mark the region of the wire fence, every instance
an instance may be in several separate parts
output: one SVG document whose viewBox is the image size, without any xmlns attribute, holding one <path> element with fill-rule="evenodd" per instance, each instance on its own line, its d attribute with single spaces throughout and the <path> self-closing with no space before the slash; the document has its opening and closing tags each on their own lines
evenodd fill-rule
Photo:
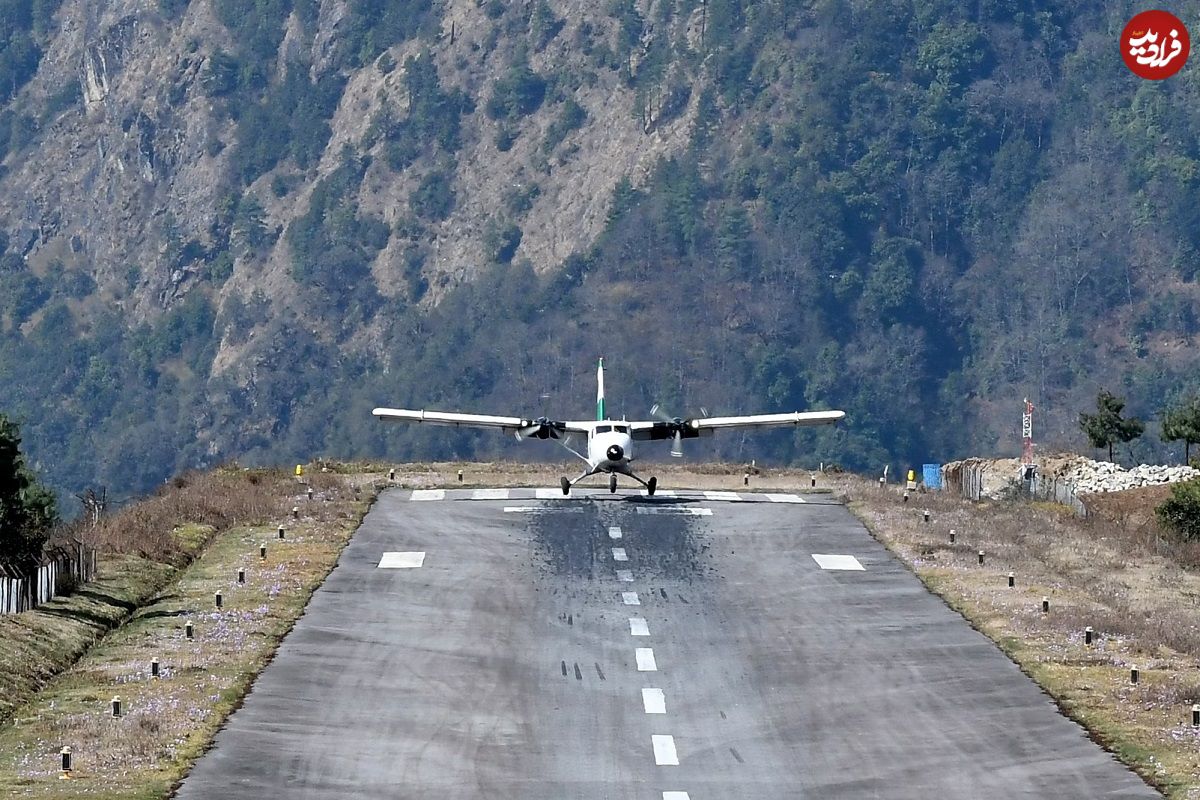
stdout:
<svg viewBox="0 0 1200 800">
<path fill-rule="evenodd" d="M 991 480 L 985 481 L 985 474 L 995 466 L 991 460 L 974 458 L 945 464 L 942 468 L 942 485 L 945 490 L 957 492 L 965 498 L 977 501 L 989 497 L 1030 497 L 1034 499 L 1056 502 L 1069 507 L 1080 517 L 1088 517 L 1088 510 L 1076 492 L 1074 482 L 1061 477 L 1045 476 L 1037 472 L 1030 480 L 1019 474 L 1014 474 L 997 489 L 995 476 L 990 476 Z"/>
<path fill-rule="evenodd" d="M 0 562 L 0 615 L 14 614 L 33 609 L 57 596 L 68 593 L 77 586 L 94 578 L 96 571 L 96 550 L 80 545 L 67 548 L 55 548 L 49 551 L 39 566 L 24 569 Z"/>
</svg>

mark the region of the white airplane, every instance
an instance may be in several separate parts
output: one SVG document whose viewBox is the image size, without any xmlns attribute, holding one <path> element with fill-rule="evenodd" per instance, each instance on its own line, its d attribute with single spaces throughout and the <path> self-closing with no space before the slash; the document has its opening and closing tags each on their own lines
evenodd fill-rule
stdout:
<svg viewBox="0 0 1200 800">
<path fill-rule="evenodd" d="M 598 386 L 596 419 L 583 421 L 555 421 L 542 417 L 536 419 L 437 411 L 375 408 L 372 415 L 383 421 L 417 422 L 444 426 L 496 428 L 513 432 L 517 440 L 530 439 L 556 439 L 569 451 L 587 463 L 587 469 L 575 479 L 560 478 L 563 495 L 569 495 L 572 486 L 587 477 L 600 473 L 608 473 L 610 493 L 616 491 L 618 474 L 634 479 L 645 487 L 649 495 L 654 495 L 657 485 L 656 476 L 645 481 L 631 470 L 634 459 L 634 441 L 672 440 L 671 456 L 682 457 L 682 439 L 711 435 L 715 429 L 793 425 L 809 426 L 835 424 L 844 418 L 846 412 L 837 410 L 725 417 L 673 418 L 661 415 L 656 404 L 650 411 L 661 419 L 641 421 L 611 420 L 606 415 L 604 392 L 603 359 L 600 358 L 597 375 Z M 571 435 L 575 433 L 587 434 L 587 456 L 571 448 Z"/>
</svg>

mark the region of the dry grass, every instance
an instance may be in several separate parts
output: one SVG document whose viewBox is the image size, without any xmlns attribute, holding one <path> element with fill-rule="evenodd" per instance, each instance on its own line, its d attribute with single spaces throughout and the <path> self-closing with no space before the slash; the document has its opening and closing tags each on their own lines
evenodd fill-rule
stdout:
<svg viewBox="0 0 1200 800">
<path fill-rule="evenodd" d="M 1190 727 L 1190 707 L 1200 693 L 1200 579 L 1192 549 L 1173 542 L 1154 527 L 1151 510 L 1162 490 L 1143 490 L 1093 499 L 1094 515 L 1084 520 L 1053 504 L 1016 502 L 970 502 L 946 493 L 915 494 L 904 504 L 900 491 L 848 476 L 836 479 L 838 488 L 852 498 L 851 508 L 879 538 L 943 598 L 998 644 L 1097 739 L 1171 798 L 1200 799 L 1200 732 Z M 1095 645 L 1085 647 L 1083 631 L 1090 625 L 1098 635 Z M 1129 668 L 1139 666 L 1140 684 L 1130 685 Z M 1042 596 L 1050 599 L 1050 613 L 1040 612 Z M 1008 572 L 1015 573 L 1016 587 L 1007 588 Z M 978 566 L 978 551 L 985 551 L 985 566 Z M 956 544 L 949 544 L 949 530 L 956 530 Z M 930 523 L 923 522 L 924 510 L 930 510 Z"/>
<path fill-rule="evenodd" d="M 253 525 L 284 516 L 297 487 L 293 478 L 278 470 L 244 470 L 229 468 L 202 474 L 190 473 L 176 478 L 152 496 L 101 519 L 99 526 L 85 530 L 76 525 L 66 533 L 81 537 L 100 552 L 98 578 L 89 585 L 30 612 L 0 618 L 0 722 L 9 719 L 16 708 L 60 671 L 68 667 L 102 636 L 128 619 L 133 610 L 145 604 L 203 549 L 208 540 L 235 525 Z"/>
<path fill-rule="evenodd" d="M 112 545 L 174 559 L 179 553 L 168 537 L 151 535 L 161 526 L 172 525 L 178 539 L 205 543 L 201 553 L 158 598 L 141 608 L 15 713 L 17 724 L 0 730 L 0 796 L 40 798 L 98 797 L 121 798 L 159 798 L 167 796 L 242 697 L 331 568 L 365 512 L 370 497 L 337 476 L 312 476 L 313 500 L 292 478 L 276 473 L 254 479 L 226 471 L 212 476 L 196 476 L 150 500 L 146 509 L 131 508 L 112 520 L 105 534 Z M 57 781 L 58 751 L 65 744 L 74 749 L 76 781 Z M 111 718 L 109 702 L 114 695 L 121 696 L 126 714 L 120 719 Z M 196 638 L 189 642 L 182 633 L 187 619 L 195 624 Z M 150 678 L 150 659 L 160 660 L 161 678 Z M 178 524 L 189 514 L 206 521 L 204 526 Z M 248 572 L 245 585 L 235 581 L 239 566 Z M 268 544 L 268 559 L 259 561 L 259 544 Z M 223 592 L 223 608 L 214 608 L 214 592 Z M 279 542 L 275 526 L 286 526 L 287 539 Z M 292 519 L 291 507 L 299 507 L 298 518 Z"/>
<path fill-rule="evenodd" d="M 287 496 L 295 489 L 295 481 L 280 470 L 244 470 L 226 468 L 206 473 L 189 473 L 176 477 L 155 494 L 102 519 L 90 535 L 96 547 L 106 553 L 134 554 L 156 561 L 177 564 L 185 563 L 204 543 L 182 538 L 176 533 L 183 525 L 200 526 L 215 535 L 234 525 L 254 525 L 283 516 L 290 507 Z"/>
</svg>

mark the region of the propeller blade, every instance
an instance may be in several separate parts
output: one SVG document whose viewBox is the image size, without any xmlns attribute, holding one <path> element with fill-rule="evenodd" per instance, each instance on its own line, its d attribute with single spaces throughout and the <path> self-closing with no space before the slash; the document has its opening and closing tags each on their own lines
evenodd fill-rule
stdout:
<svg viewBox="0 0 1200 800">
<path fill-rule="evenodd" d="M 671 457 L 680 458 L 683 456 L 682 445 L 682 436 L 681 431 L 677 429 L 675 432 L 672 442 L 672 447 L 670 453 Z"/>
<path fill-rule="evenodd" d="M 650 415 L 661 421 L 666 422 L 672 422 L 673 418 L 666 413 L 658 403 L 655 403 L 650 410 Z"/>
</svg>

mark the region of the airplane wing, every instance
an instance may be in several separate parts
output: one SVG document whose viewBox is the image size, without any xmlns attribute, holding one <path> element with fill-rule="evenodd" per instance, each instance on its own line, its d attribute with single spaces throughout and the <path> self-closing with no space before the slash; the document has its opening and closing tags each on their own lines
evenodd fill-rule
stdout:
<svg viewBox="0 0 1200 800">
<path fill-rule="evenodd" d="M 638 421 L 630 423 L 633 440 L 659 440 L 676 438 L 695 438 L 702 435 L 710 435 L 715 429 L 779 426 L 789 425 L 808 426 L 835 424 L 845 417 L 845 411 L 834 410 L 828 411 L 795 412 L 791 413 L 697 418 L 669 421 Z"/>
<path fill-rule="evenodd" d="M 384 408 L 376 408 L 371 412 L 378 420 L 385 421 L 414 422 L 445 426 L 493 428 L 513 433 L 519 438 L 560 438 L 559 434 L 569 431 L 587 431 L 580 423 L 553 421 L 543 417 L 535 419 L 515 417 L 439 411 Z"/>
<path fill-rule="evenodd" d="M 797 412 L 790 413 L 721 417 L 698 418 L 688 421 L 697 430 L 728 428 L 778 426 L 788 425 L 807 426 L 834 424 L 845 418 L 845 412 L 838 410 L 825 411 Z"/>
</svg>

